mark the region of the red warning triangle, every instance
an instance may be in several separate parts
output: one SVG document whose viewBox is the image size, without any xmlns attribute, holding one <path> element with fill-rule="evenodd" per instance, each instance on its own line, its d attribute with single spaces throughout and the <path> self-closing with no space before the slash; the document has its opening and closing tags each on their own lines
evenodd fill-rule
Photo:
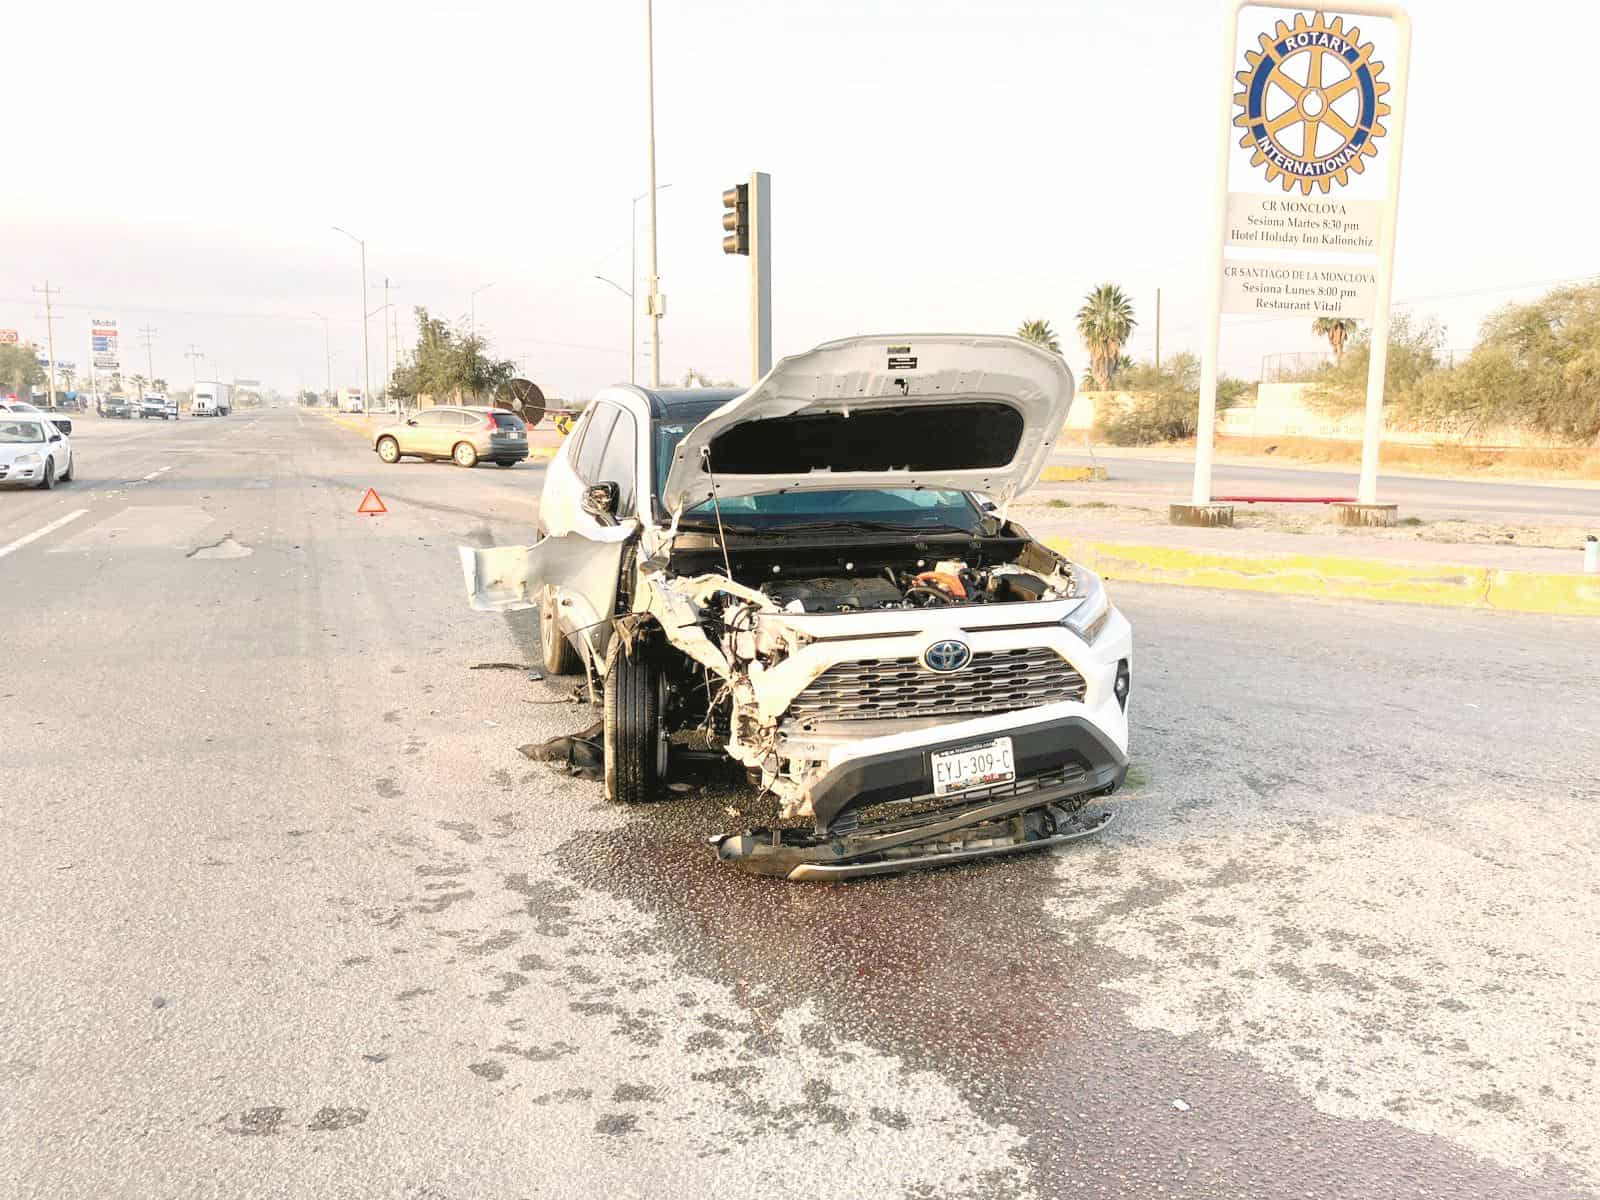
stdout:
<svg viewBox="0 0 1600 1200">
<path fill-rule="evenodd" d="M 369 487 L 358 508 L 358 514 L 369 515 L 375 515 L 388 512 L 386 508 L 374 489 Z"/>
</svg>

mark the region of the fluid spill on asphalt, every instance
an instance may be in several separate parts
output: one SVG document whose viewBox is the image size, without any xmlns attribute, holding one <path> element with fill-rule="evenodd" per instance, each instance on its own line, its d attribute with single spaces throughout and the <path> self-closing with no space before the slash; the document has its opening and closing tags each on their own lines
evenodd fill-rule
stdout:
<svg viewBox="0 0 1600 1200">
<path fill-rule="evenodd" d="M 1587 1194 L 1551 1177 L 1536 1180 L 1485 1164 L 1443 1141 L 1379 1122 L 1342 1121 L 1319 1113 L 1288 1084 L 1196 1037 L 1180 1038 L 1131 1026 L 1119 996 L 1102 986 L 1132 973 L 1135 965 L 1097 943 L 1094 928 L 1072 928 L 1045 911 L 1056 889 L 1057 858 L 1042 855 L 841 885 L 801 885 L 741 875 L 714 861 L 704 837 L 724 823 L 728 803 L 749 805 L 749 796 L 714 788 L 696 799 L 634 809 L 620 828 L 578 835 L 555 852 L 566 879 L 633 904 L 660 922 L 656 937 L 686 971 L 712 982 L 740 981 L 736 993 L 759 1027 L 770 1027 L 782 1011 L 809 1001 L 820 1018 L 806 1035 L 819 1050 L 853 1039 L 943 1077 L 983 1119 L 1022 1130 L 1032 1185 L 1040 1195 L 1150 1195 L 1165 1187 L 1206 1195 L 1368 1195 L 1425 1189 L 1430 1196 L 1529 1198 Z M 512 875 L 506 884 L 528 898 L 528 913 L 549 929 L 570 913 L 573 890 Z M 1161 882 L 1134 877 L 1118 904 L 1135 914 L 1168 899 Z M 1105 875 L 1116 870 L 1082 852 L 1062 853 Z M 700 1035 L 709 1049 L 725 1039 L 709 1029 Z"/>
</svg>

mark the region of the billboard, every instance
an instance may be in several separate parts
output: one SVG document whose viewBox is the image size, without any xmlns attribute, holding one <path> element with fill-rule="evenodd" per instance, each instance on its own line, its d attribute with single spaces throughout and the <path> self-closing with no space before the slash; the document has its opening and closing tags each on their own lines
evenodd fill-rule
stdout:
<svg viewBox="0 0 1600 1200">
<path fill-rule="evenodd" d="M 120 371 L 119 347 L 117 323 L 115 319 L 97 319 L 91 319 L 91 347 L 93 368 L 97 371 L 116 373 Z"/>
</svg>

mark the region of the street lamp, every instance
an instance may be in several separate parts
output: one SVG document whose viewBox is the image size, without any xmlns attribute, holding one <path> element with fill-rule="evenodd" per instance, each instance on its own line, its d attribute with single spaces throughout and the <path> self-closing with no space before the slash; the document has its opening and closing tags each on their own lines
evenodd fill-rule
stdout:
<svg viewBox="0 0 1600 1200">
<path fill-rule="evenodd" d="M 647 191 L 634 197 L 632 201 L 632 221 L 630 233 L 630 288 L 624 289 L 610 280 L 598 275 L 593 277 L 612 286 L 627 295 L 630 301 L 630 383 L 636 382 L 637 333 L 636 328 L 637 309 L 636 305 L 637 265 L 637 235 L 638 227 L 637 204 L 651 194 Z M 672 187 L 671 183 L 657 185 L 655 192 Z"/>
<path fill-rule="evenodd" d="M 363 407 L 370 402 L 370 364 L 368 344 L 368 325 L 365 305 L 367 297 L 365 241 L 341 227 L 331 226 L 332 229 L 345 235 L 360 246 L 361 254 L 361 301 L 360 310 L 363 314 Z"/>
<path fill-rule="evenodd" d="M 652 336 L 652 387 L 660 388 L 660 321 L 663 315 L 659 286 L 657 254 L 657 215 L 656 194 L 660 189 L 656 182 L 656 161 L 653 58 L 653 0 L 646 0 L 647 30 L 647 89 L 649 166 L 647 195 L 650 201 L 650 261 L 649 294 Z"/>
<path fill-rule="evenodd" d="M 475 299 L 476 295 L 495 286 L 494 281 L 480 286 L 472 291 L 469 298 L 469 336 L 475 337 Z"/>
</svg>

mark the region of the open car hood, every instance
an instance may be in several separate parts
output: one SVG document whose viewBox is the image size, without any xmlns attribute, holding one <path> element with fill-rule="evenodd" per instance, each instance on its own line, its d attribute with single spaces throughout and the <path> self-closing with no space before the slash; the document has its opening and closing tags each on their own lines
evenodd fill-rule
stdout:
<svg viewBox="0 0 1600 1200">
<path fill-rule="evenodd" d="M 752 388 L 713 411 L 680 440 L 660 492 L 665 510 L 676 515 L 711 498 L 713 474 L 721 498 L 794 490 L 927 487 L 990 493 L 1004 504 L 1034 484 L 1065 423 L 1074 390 L 1073 378 L 1061 357 L 1012 336 L 942 335 L 877 335 L 838 340 L 782 360 Z"/>
</svg>

